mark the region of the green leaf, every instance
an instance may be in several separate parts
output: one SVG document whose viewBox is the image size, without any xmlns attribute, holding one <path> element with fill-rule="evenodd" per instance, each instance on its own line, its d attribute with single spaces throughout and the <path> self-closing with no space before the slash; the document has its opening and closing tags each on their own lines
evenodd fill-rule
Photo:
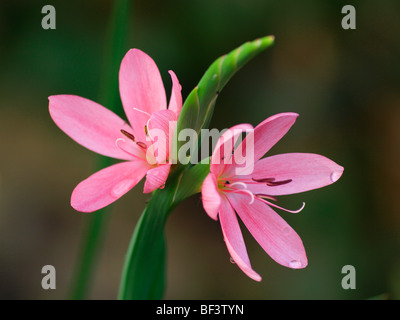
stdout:
<svg viewBox="0 0 400 320">
<path fill-rule="evenodd" d="M 183 105 L 181 113 L 177 123 L 177 127 L 175 131 L 172 156 L 177 157 L 179 148 L 186 142 L 177 140 L 182 129 L 190 128 L 195 130 L 198 137 L 201 129 L 207 128 L 211 119 L 217 98 L 221 91 L 234 74 L 248 62 L 261 52 L 274 43 L 274 36 L 267 36 L 244 44 L 227 54 L 222 56 L 212 63 L 203 76 L 196 87 L 191 92 Z M 174 161 L 178 161 L 175 157 Z"/>
<path fill-rule="evenodd" d="M 163 295 L 165 284 L 165 250 L 164 229 L 167 217 L 173 207 L 173 199 L 182 174 L 181 170 L 175 170 L 166 183 L 166 188 L 155 191 L 147 206 L 141 216 L 134 231 L 127 253 L 122 274 L 119 293 L 119 299 L 127 300 L 138 299 L 161 299 Z"/>
</svg>

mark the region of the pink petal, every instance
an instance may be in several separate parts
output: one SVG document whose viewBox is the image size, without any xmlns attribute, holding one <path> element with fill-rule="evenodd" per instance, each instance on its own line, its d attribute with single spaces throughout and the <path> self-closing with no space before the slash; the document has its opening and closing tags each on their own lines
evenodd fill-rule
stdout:
<svg viewBox="0 0 400 320">
<path fill-rule="evenodd" d="M 171 164 L 164 164 L 151 169 L 147 172 L 146 178 L 144 186 L 144 193 L 149 193 L 159 188 L 162 188 L 165 184 L 170 170 Z"/>
<path fill-rule="evenodd" d="M 152 148 L 149 149 L 149 153 L 151 151 L 155 152 L 155 157 L 158 163 L 164 163 L 168 159 L 171 148 L 172 139 L 173 135 L 176 125 L 176 117 L 175 113 L 171 110 L 160 110 L 153 113 L 148 123 L 148 140 L 151 140 Z"/>
<path fill-rule="evenodd" d="M 217 182 L 214 174 L 209 173 L 203 182 L 201 192 L 202 196 L 202 200 L 203 206 L 206 212 L 212 219 L 217 220 L 217 218 L 221 203 L 221 197 L 218 191 Z"/>
<path fill-rule="evenodd" d="M 249 134 L 244 140 L 241 147 L 236 150 L 247 150 L 248 152 L 246 156 L 250 157 L 254 163 L 268 152 L 289 130 L 294 123 L 298 115 L 295 113 L 282 113 L 269 117 L 254 128 L 254 132 Z M 246 173 L 244 174 L 249 174 L 247 166 L 240 169 Z M 248 141 L 252 142 L 250 147 L 246 145 Z M 241 174 L 240 170 L 236 170 L 236 174 Z M 236 155 L 235 153 L 235 158 L 240 158 Z M 229 169 L 232 171 L 233 167 Z M 253 169 L 252 165 L 250 169 Z"/>
<path fill-rule="evenodd" d="M 303 243 L 298 235 L 281 217 L 268 206 L 260 201 L 257 200 L 250 204 L 248 195 L 234 194 L 227 194 L 229 201 L 247 228 L 268 255 L 278 263 L 287 267 L 296 269 L 306 267 L 307 263 L 307 259 Z"/>
<path fill-rule="evenodd" d="M 160 73 L 153 59 L 139 49 L 131 49 L 125 56 L 122 61 L 119 74 L 119 83 L 121 99 L 126 114 L 134 131 L 135 136 L 139 142 L 146 139 L 144 128 L 150 115 L 156 111 L 166 109 L 167 105 L 165 91 Z"/>
<path fill-rule="evenodd" d="M 237 140 L 242 133 L 253 129 L 252 125 L 248 124 L 240 124 L 230 128 L 223 133 L 218 140 L 213 152 L 211 159 L 210 170 L 213 173 L 218 177 L 223 175 L 224 171 L 232 165 L 232 155 L 233 149 Z"/>
<path fill-rule="evenodd" d="M 119 130 L 123 129 L 131 133 L 132 129 L 121 118 L 108 109 L 88 99 L 73 95 L 57 95 L 49 97 L 49 111 L 52 118 L 58 127 L 74 140 L 85 147 L 100 154 L 111 157 L 124 160 L 131 160 L 133 157 L 116 146 L 116 139 L 124 137 Z"/>
<path fill-rule="evenodd" d="M 252 279 L 256 281 L 261 281 L 261 276 L 252 269 L 240 227 L 235 213 L 227 199 L 222 200 L 219 216 L 222 230 L 226 246 L 233 260 L 242 271 L 248 276 Z"/>
<path fill-rule="evenodd" d="M 71 206 L 78 211 L 85 212 L 92 212 L 100 209 L 108 205 L 117 200 L 137 184 L 143 177 L 146 173 L 149 167 L 145 161 L 129 161 L 116 164 L 98 171 L 77 185 L 72 194 L 71 199 Z"/>
<path fill-rule="evenodd" d="M 331 184 L 337 181 L 342 175 L 344 168 L 340 166 L 331 160 L 321 155 L 304 153 L 290 153 L 286 154 L 281 154 L 265 158 L 260 160 L 255 164 L 255 168 L 251 177 L 255 179 L 274 178 L 276 182 L 292 180 L 291 182 L 275 186 L 268 186 L 264 183 L 254 184 L 248 184 L 248 189 L 255 193 L 262 193 L 272 195 L 282 195 L 298 193 L 323 187 Z"/>
<path fill-rule="evenodd" d="M 168 109 L 174 111 L 176 115 L 176 119 L 178 119 L 180 113 L 182 108 L 182 99 L 181 90 L 182 88 L 175 73 L 171 70 L 170 69 L 169 73 L 172 79 L 172 84 L 173 82 L 171 93 Z"/>
</svg>

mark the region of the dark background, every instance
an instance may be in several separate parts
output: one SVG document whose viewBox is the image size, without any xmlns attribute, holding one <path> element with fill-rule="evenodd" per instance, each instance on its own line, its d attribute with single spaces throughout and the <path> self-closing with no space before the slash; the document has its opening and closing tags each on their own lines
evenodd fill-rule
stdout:
<svg viewBox="0 0 400 320">
<path fill-rule="evenodd" d="M 181 82 L 185 99 L 213 60 L 249 40 L 271 34 L 276 36 L 276 44 L 253 60 L 240 71 L 220 94 L 211 126 L 220 129 L 242 122 L 257 124 L 274 113 L 290 111 L 301 114 L 293 128 L 269 153 L 308 152 L 325 155 L 344 167 L 344 174 L 338 182 L 328 187 L 302 194 L 282 197 L 279 202 L 289 208 L 297 208 L 305 200 L 306 208 L 298 216 L 278 211 L 302 237 L 309 259 L 308 268 L 301 270 L 292 270 L 275 264 L 243 227 L 244 235 L 253 267 L 264 278 L 260 284 L 252 281 L 230 262 L 219 225 L 204 213 L 199 194 L 183 202 L 169 217 L 166 233 L 168 250 L 168 285 L 165 298 L 174 299 L 366 299 L 375 297 L 396 299 L 400 298 L 399 211 L 400 171 L 400 1 L 274 0 L 235 0 L 145 1 L 132 1 L 126 50 L 139 47 L 157 62 L 168 94 L 171 86 L 168 70 L 173 69 Z M 70 195 L 76 184 L 94 172 L 95 155 L 70 139 L 55 126 L 48 113 L 48 95 L 75 94 L 94 100 L 98 99 L 107 25 L 110 17 L 111 1 L 2 1 L 0 9 L 0 299 L 66 299 L 77 258 L 87 215 L 72 210 L 69 204 Z M 142 194 L 143 182 L 113 205 L 107 218 L 108 224 L 94 277 L 90 299 L 112 299 L 116 297 L 123 260 L 133 229 L 148 197 Z M 45 291 L 41 287 L 41 268 L 49 263 L 57 269 L 57 289 Z M 353 3 L 357 13 L 357 30 L 345 30 L 341 28 L 342 6 Z M 43 30 L 41 8 L 49 3 L 56 8 L 56 30 Z M 353 265 L 356 270 L 356 290 L 344 290 L 341 286 L 343 265 Z"/>
</svg>

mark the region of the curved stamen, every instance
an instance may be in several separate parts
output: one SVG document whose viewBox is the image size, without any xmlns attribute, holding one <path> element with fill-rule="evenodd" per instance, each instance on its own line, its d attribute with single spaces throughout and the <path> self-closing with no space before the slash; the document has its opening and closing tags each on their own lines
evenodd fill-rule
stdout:
<svg viewBox="0 0 400 320">
<path fill-rule="evenodd" d="M 144 130 L 147 137 L 148 136 L 153 143 L 153 141 L 154 140 L 150 133 L 149 128 L 151 117 L 147 120 L 145 127 L 144 126 Z"/>
<path fill-rule="evenodd" d="M 234 183 L 229 183 L 229 187 L 231 187 L 235 185 L 239 185 L 243 186 L 244 189 L 247 189 L 247 185 L 243 182 L 232 182 Z"/>
<path fill-rule="evenodd" d="M 149 116 L 150 117 L 152 116 L 148 113 L 144 111 L 137 108 L 133 108 L 133 110 L 135 110 L 139 112 L 143 113 Z"/>
<path fill-rule="evenodd" d="M 254 194 L 251 191 L 243 189 L 235 189 L 228 192 L 235 193 L 245 193 L 249 195 L 250 195 L 251 199 L 249 203 L 250 204 L 252 204 L 254 202 L 255 198 Z"/>
<path fill-rule="evenodd" d="M 227 178 L 226 181 L 240 182 L 244 182 L 246 185 L 249 184 L 255 184 L 260 183 L 255 181 L 249 180 L 249 178 L 245 178 L 229 177 L 231 178 Z"/>
<path fill-rule="evenodd" d="M 118 138 L 117 140 L 116 138 L 115 144 L 117 148 L 131 156 L 141 160 L 143 159 L 139 157 L 138 156 L 126 150 L 119 145 L 120 141 L 124 142 L 126 141 L 122 138 Z"/>
<path fill-rule="evenodd" d="M 231 187 L 237 185 L 243 186 L 243 189 L 235 189 L 227 191 L 227 192 L 238 193 L 245 193 L 249 195 L 250 195 L 251 199 L 249 203 L 250 204 L 252 204 L 254 202 L 255 198 L 254 194 L 251 191 L 247 190 L 247 186 L 245 183 L 241 182 L 239 182 L 229 183 L 229 181 L 225 181 L 225 185 L 229 187 Z"/>
<path fill-rule="evenodd" d="M 291 210 L 283 208 L 266 200 L 262 198 L 257 197 L 257 199 L 264 203 L 265 203 L 271 206 L 285 211 L 290 213 L 294 213 L 295 214 L 300 212 L 304 209 L 305 205 L 305 202 L 303 202 L 301 208 L 300 208 L 297 210 Z"/>
<path fill-rule="evenodd" d="M 251 191 L 247 190 L 241 190 L 241 192 L 244 192 L 249 194 L 251 198 L 251 199 L 249 203 L 250 204 L 252 204 L 253 203 L 255 199 L 254 195 Z"/>
<path fill-rule="evenodd" d="M 264 203 L 268 205 L 285 211 L 291 213 L 295 214 L 300 212 L 304 209 L 305 205 L 304 201 L 299 209 L 295 210 L 290 210 L 279 206 L 267 200 L 277 201 L 278 200 L 274 197 L 266 194 L 254 194 L 249 190 L 247 190 L 247 186 L 246 183 L 237 181 L 232 183 L 229 183 L 229 181 L 225 181 L 225 186 L 230 187 L 230 188 L 236 185 L 244 186 L 243 187 L 243 189 L 238 189 L 232 188 L 232 190 L 225 190 L 225 192 L 236 193 L 245 193 L 251 196 L 251 200 L 249 204 L 253 203 L 255 199 L 259 200 Z M 275 179 L 273 178 L 268 178 L 271 179 Z"/>
</svg>

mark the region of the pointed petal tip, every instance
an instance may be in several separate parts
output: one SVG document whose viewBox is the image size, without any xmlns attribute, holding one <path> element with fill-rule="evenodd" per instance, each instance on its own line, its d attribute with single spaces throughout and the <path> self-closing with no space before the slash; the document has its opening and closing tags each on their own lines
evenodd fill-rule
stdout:
<svg viewBox="0 0 400 320">
<path fill-rule="evenodd" d="M 176 115 L 177 119 L 178 118 L 182 108 L 182 97 L 181 90 L 182 92 L 182 87 L 174 71 L 170 70 L 168 72 L 170 75 L 172 82 L 172 86 L 169 104 L 168 105 L 168 109 L 174 111 Z"/>
<path fill-rule="evenodd" d="M 292 116 L 296 118 L 300 115 L 299 114 L 295 112 L 284 112 L 276 115 L 283 116 Z"/>
<path fill-rule="evenodd" d="M 305 256 L 305 259 L 295 259 L 290 261 L 287 266 L 288 267 L 292 269 L 304 269 L 308 264 L 307 258 Z"/>
<path fill-rule="evenodd" d="M 146 54 L 141 50 L 136 48 L 132 48 L 128 50 L 127 54 L 131 55 L 134 54 L 139 54 L 143 53 Z"/>
<path fill-rule="evenodd" d="M 177 86 L 177 90 L 181 91 L 182 89 L 182 87 L 177 76 L 173 70 L 169 70 L 168 73 L 169 73 L 173 83 L 174 84 Z"/>
<path fill-rule="evenodd" d="M 97 210 L 92 210 L 85 208 L 81 208 L 80 205 L 71 199 L 70 203 L 72 208 L 77 211 L 81 213 L 92 213 L 96 211 Z"/>
<path fill-rule="evenodd" d="M 128 192 L 141 180 L 149 168 L 141 162 L 131 161 L 127 161 L 112 165 L 98 171 L 79 183 L 72 192 L 71 199 L 71 206 L 76 210 L 82 212 L 93 212 L 106 207 L 120 198 Z"/>
<path fill-rule="evenodd" d="M 82 203 L 81 198 L 78 191 L 77 192 L 77 188 L 75 188 L 72 193 L 71 195 L 70 204 L 73 209 L 81 213 L 92 213 L 100 209 L 102 208 L 95 209 L 91 208 L 90 208 Z"/>
<path fill-rule="evenodd" d="M 256 273 L 253 269 L 251 274 L 247 274 L 251 279 L 255 281 L 260 282 L 262 281 L 262 277 L 257 273 Z"/>
<path fill-rule="evenodd" d="M 339 179 L 342 175 L 344 171 L 344 167 L 337 165 L 337 167 L 332 172 L 330 176 L 330 179 L 332 183 L 333 183 L 339 180 Z"/>
<path fill-rule="evenodd" d="M 53 103 L 59 98 L 57 97 L 64 96 L 66 95 L 52 95 L 48 97 L 49 103 L 49 108 L 52 106 L 52 102 Z"/>
</svg>

